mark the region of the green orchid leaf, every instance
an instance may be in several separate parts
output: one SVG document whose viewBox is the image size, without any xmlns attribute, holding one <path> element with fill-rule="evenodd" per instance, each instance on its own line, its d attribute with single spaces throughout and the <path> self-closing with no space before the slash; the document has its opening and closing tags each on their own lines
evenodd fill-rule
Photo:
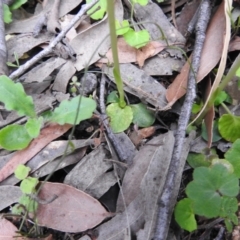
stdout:
<svg viewBox="0 0 240 240">
<path fill-rule="evenodd" d="M 130 23 L 126 20 L 124 20 L 120 23 L 116 18 L 115 22 L 116 28 L 116 34 L 118 35 L 122 35 L 126 33 L 130 29 L 129 24 Z"/>
<path fill-rule="evenodd" d="M 219 132 L 218 127 L 218 120 L 215 120 L 213 123 L 213 127 L 212 132 L 213 136 L 212 137 L 212 142 L 216 142 L 220 140 L 221 138 L 222 140 L 222 137 Z M 202 138 L 206 141 L 208 141 L 208 136 L 206 126 L 206 125 L 203 121 L 201 129 L 201 134 Z"/>
<path fill-rule="evenodd" d="M 232 165 L 233 166 L 235 175 L 239 178 L 240 178 L 240 139 L 237 139 L 233 144 L 230 149 L 226 152 L 224 156 L 226 160 L 228 160 Z"/>
<path fill-rule="evenodd" d="M 91 118 L 94 110 L 96 109 L 96 103 L 93 99 L 84 97 L 81 97 L 80 102 L 80 108 L 78 112 L 77 114 L 77 111 L 80 96 L 77 96 L 69 101 L 67 100 L 62 101 L 58 108 L 55 109 L 49 120 L 52 122 L 60 123 L 58 124 L 62 125 L 66 123 L 73 124 L 75 123 L 76 113 L 77 115 L 78 113 L 77 118 L 76 124 L 80 124 L 80 121 Z"/>
<path fill-rule="evenodd" d="M 9 5 L 3 4 L 3 13 L 4 17 L 3 15 L 4 21 L 6 23 L 11 23 L 12 21 L 12 14 L 8 6 Z"/>
<path fill-rule="evenodd" d="M 110 118 L 110 125 L 114 133 L 117 133 L 122 132 L 127 129 L 130 125 L 132 121 L 133 117 L 133 115 L 131 107 L 127 106 L 126 106 L 123 108 L 120 107 L 118 103 L 113 103 L 109 105 L 108 105 L 106 109 L 107 114 Z"/>
<path fill-rule="evenodd" d="M 150 36 L 147 30 L 143 30 L 136 32 L 132 29 L 130 28 L 123 36 L 126 42 L 131 46 L 137 48 L 137 49 L 142 47 L 146 45 L 149 41 L 150 40 Z"/>
<path fill-rule="evenodd" d="M 29 173 L 31 170 L 30 168 L 22 164 L 19 164 L 14 172 L 16 178 L 20 180 L 22 180 L 26 178 L 29 174 Z"/>
<path fill-rule="evenodd" d="M 20 188 L 23 193 L 30 194 L 34 192 L 36 187 L 39 182 L 40 181 L 36 178 L 30 177 L 25 178 L 27 179 L 23 179 L 20 185 Z"/>
<path fill-rule="evenodd" d="M 32 138 L 36 138 L 40 133 L 41 125 L 42 127 L 43 118 L 41 117 L 37 119 L 36 118 L 32 118 L 28 119 L 27 123 L 25 125 L 26 129 L 28 133 Z"/>
<path fill-rule="evenodd" d="M 219 131 L 222 137 L 228 141 L 233 142 L 239 138 L 240 138 L 240 117 L 235 116 L 230 114 L 223 114 L 219 120 L 219 124 L 218 125 Z"/>
<path fill-rule="evenodd" d="M 174 213 L 175 219 L 181 228 L 190 232 L 191 232 L 197 229 L 197 225 L 195 217 L 192 206 L 193 204 L 192 200 L 185 198 L 178 202 L 175 208 Z"/>
<path fill-rule="evenodd" d="M 224 195 L 229 197 L 233 197 L 237 196 L 238 192 L 238 178 L 233 174 L 229 173 L 228 169 L 224 166 L 220 164 L 215 164 L 210 168 L 204 167 L 200 167 L 195 169 L 193 175 L 194 180 L 187 185 L 186 192 L 187 196 L 193 201 L 193 205 L 194 213 L 209 218 L 211 218 L 219 216 L 221 205 L 221 196 Z"/>
<path fill-rule="evenodd" d="M 220 91 L 214 101 L 214 105 L 217 106 L 224 102 L 228 97 L 228 95 L 225 91 L 221 91 L 221 93 Z"/>
<path fill-rule="evenodd" d="M 187 159 L 188 164 L 193 168 L 202 167 L 202 166 L 209 167 L 211 164 L 211 162 L 207 160 L 206 155 L 205 155 L 201 153 L 189 153 Z"/>
<path fill-rule="evenodd" d="M 19 8 L 28 1 L 26 0 L 15 0 L 11 6 L 10 4 L 10 9 L 13 10 L 15 10 Z"/>
<path fill-rule="evenodd" d="M 115 103 L 119 102 L 118 92 L 116 91 L 112 91 L 107 97 L 107 104 L 111 103 Z"/>
<path fill-rule="evenodd" d="M 32 138 L 28 133 L 25 127 L 25 126 L 14 124 L 13 125 L 9 125 L 6 127 L 0 130 L 0 147 L 1 145 L 4 149 L 11 150 L 20 150 L 26 148 L 29 144 L 31 142 Z"/>
<path fill-rule="evenodd" d="M 16 110 L 20 117 L 21 116 L 25 115 L 33 118 L 37 116 L 36 115 L 33 102 L 32 97 L 26 95 L 22 85 L 19 83 L 14 83 L 11 79 L 4 75 L 3 75 L 1 76 L 0 77 L 0 93 L 1 91 L 0 97 L 0 101 L 4 103 L 7 110 Z"/>
<path fill-rule="evenodd" d="M 88 15 L 92 15 L 90 17 L 95 20 L 97 20 L 102 19 L 105 13 L 106 13 L 107 7 L 107 0 L 101 0 L 91 8 L 87 13 Z M 86 0 L 87 4 L 88 3 L 92 2 L 92 0 Z M 99 7 L 101 8 L 94 13 L 93 12 Z"/>
<path fill-rule="evenodd" d="M 155 121 L 155 116 L 153 112 L 148 109 L 147 109 L 146 105 L 145 105 L 141 103 L 137 104 L 130 105 L 131 109 L 132 108 L 133 115 L 133 119 L 132 122 L 140 127 L 148 127 L 152 125 Z"/>
</svg>

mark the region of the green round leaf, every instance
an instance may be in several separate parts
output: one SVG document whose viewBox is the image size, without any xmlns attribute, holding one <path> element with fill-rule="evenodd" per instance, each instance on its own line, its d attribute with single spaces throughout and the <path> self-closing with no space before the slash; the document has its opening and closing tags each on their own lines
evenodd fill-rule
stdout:
<svg viewBox="0 0 240 240">
<path fill-rule="evenodd" d="M 29 135 L 25 127 L 26 126 L 18 125 L 10 125 L 0 130 L 0 144 L 4 149 L 11 150 L 19 150 L 27 147 L 30 142 L 33 139 Z"/>
<path fill-rule="evenodd" d="M 95 20 L 97 20 L 102 19 L 107 9 L 107 0 L 101 0 L 91 8 L 87 13 L 88 15 L 92 15 L 90 17 Z M 92 2 L 92 0 L 86 0 L 87 4 L 88 3 Z M 99 7 L 101 8 L 94 13 L 93 12 Z"/>
<path fill-rule="evenodd" d="M 4 20 L 5 23 L 9 23 L 12 22 L 12 14 L 8 6 L 9 5 L 3 4 L 3 8 Z"/>
<path fill-rule="evenodd" d="M 189 153 L 187 159 L 188 164 L 193 168 L 201 167 L 203 166 L 207 167 L 211 165 L 211 162 L 207 160 L 205 155 L 201 153 Z"/>
<path fill-rule="evenodd" d="M 115 103 L 119 102 L 118 92 L 116 91 L 112 91 L 107 97 L 107 104 L 111 103 Z"/>
<path fill-rule="evenodd" d="M 114 133 L 117 133 L 122 132 L 127 129 L 130 125 L 132 121 L 133 117 L 133 115 L 131 107 L 127 106 L 125 108 L 121 108 L 118 103 L 113 103 L 109 105 L 108 106 L 106 109 L 107 114 L 110 118 L 110 125 Z"/>
<path fill-rule="evenodd" d="M 136 48 L 140 48 L 144 46 L 149 42 L 150 38 L 150 36 L 147 30 L 143 30 L 136 32 L 132 29 L 130 28 L 123 36 L 126 42 L 131 46 Z"/>
<path fill-rule="evenodd" d="M 221 196 L 223 195 L 231 197 L 236 197 L 239 191 L 238 186 L 238 179 L 235 175 L 230 173 L 223 165 L 219 164 L 215 164 L 210 168 L 204 167 L 200 167 L 195 169 L 193 175 L 194 180 L 187 185 L 186 192 L 188 197 L 193 201 L 193 205 L 194 213 L 203 216 L 210 218 L 219 216 L 221 205 Z"/>
<path fill-rule="evenodd" d="M 25 205 L 26 210 L 29 212 L 36 212 L 38 205 L 38 203 L 34 200 L 32 199 L 28 196 L 24 194 L 25 195 L 22 195 L 19 201 L 19 203 L 23 205 L 24 207 Z"/>
<path fill-rule="evenodd" d="M 96 103 L 93 99 L 84 97 L 81 97 L 80 108 L 78 113 L 77 112 L 78 105 L 80 96 L 77 96 L 69 101 L 67 100 L 62 101 L 58 108 L 55 108 L 54 112 L 53 113 L 50 117 L 50 121 L 53 122 L 60 123 L 58 124 L 62 125 L 66 123 L 73 124 L 75 123 L 76 113 L 77 115 L 77 119 L 76 124 L 80 124 L 80 121 L 91 118 L 93 112 L 96 108 Z"/>
<path fill-rule="evenodd" d="M 190 199 L 186 198 L 184 199 L 183 199 L 179 202 L 177 204 L 174 211 L 174 214 L 176 222 L 178 223 L 181 228 L 190 232 L 195 230 L 197 229 L 197 225 L 194 213 L 193 214 L 192 202 Z"/>
<path fill-rule="evenodd" d="M 144 104 L 140 103 L 138 104 L 130 105 L 130 106 L 132 109 L 133 114 L 133 118 L 132 122 L 140 127 L 147 127 L 151 126 L 154 122 L 155 120 L 155 116 L 153 112 L 148 109 L 147 108 Z"/>
<path fill-rule="evenodd" d="M 212 138 L 212 142 L 216 142 L 220 140 L 221 139 L 222 139 L 221 135 L 219 134 L 218 125 L 218 121 L 214 121 L 213 126 L 212 132 L 213 136 Z M 201 134 L 202 138 L 206 141 L 208 141 L 208 136 L 206 128 L 206 124 L 204 122 L 202 123 Z"/>
<path fill-rule="evenodd" d="M 239 179 L 240 177 L 240 139 L 237 139 L 233 144 L 230 149 L 226 152 L 224 156 L 225 156 L 225 159 L 229 161 L 233 166 L 234 170 L 234 172 Z"/>
<path fill-rule="evenodd" d="M 37 178 L 29 177 L 25 178 L 27 179 L 23 179 L 20 185 L 20 188 L 23 193 L 30 194 L 34 192 L 35 190 L 35 188 L 39 182 Z"/>
<path fill-rule="evenodd" d="M 28 175 L 31 169 L 28 167 L 22 164 L 19 164 L 15 170 L 14 172 L 16 179 L 17 177 L 20 181 L 21 180 L 25 179 Z"/>
<path fill-rule="evenodd" d="M 33 118 L 35 119 L 28 119 L 27 123 L 25 125 L 26 129 L 28 133 L 32 138 L 36 138 L 39 135 L 42 123 L 43 118 L 41 117 L 38 119 Z"/>
<path fill-rule="evenodd" d="M 218 125 L 219 131 L 222 137 L 227 140 L 233 142 L 239 138 L 240 138 L 240 117 L 235 116 L 230 114 L 223 114 L 219 120 L 219 124 Z"/>
<path fill-rule="evenodd" d="M 118 35 L 122 35 L 126 33 L 126 31 L 127 33 L 130 27 L 129 26 L 129 22 L 126 20 L 124 20 L 120 23 L 116 18 L 115 22 L 116 28 L 116 34 Z"/>
</svg>

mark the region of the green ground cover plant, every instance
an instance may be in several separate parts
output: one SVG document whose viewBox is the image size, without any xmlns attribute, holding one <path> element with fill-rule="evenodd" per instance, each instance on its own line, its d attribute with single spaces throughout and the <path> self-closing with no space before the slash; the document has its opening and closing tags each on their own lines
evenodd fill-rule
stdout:
<svg viewBox="0 0 240 240">
<path fill-rule="evenodd" d="M 17 9 L 21 7 L 21 6 L 27 2 L 27 0 L 16 0 L 9 6 L 5 4 L 3 4 L 4 21 L 6 23 L 11 23 L 12 21 L 12 11 Z"/>
<path fill-rule="evenodd" d="M 174 214 L 177 222 L 182 228 L 190 232 L 197 229 L 196 215 L 208 218 L 216 218 L 218 217 L 223 218 L 228 231 L 231 232 L 234 225 L 238 225 L 238 219 L 236 215 L 238 207 L 238 201 L 236 197 L 239 193 L 239 188 L 240 168 L 239 159 L 240 139 L 239 138 L 225 154 L 225 159 L 218 159 L 216 154 L 212 151 L 209 155 L 203 154 L 190 154 L 187 160 L 190 165 L 194 168 L 193 179 L 186 187 L 186 193 L 187 197 L 179 201 L 176 206 Z"/>
<path fill-rule="evenodd" d="M 0 92 L 1 90 L 0 102 L 4 103 L 6 110 L 15 110 L 19 116 L 27 116 L 27 121 L 24 125 L 16 124 L 11 124 L 5 127 L 0 130 L 0 146 L 8 150 L 19 150 L 27 147 L 31 140 L 35 138 L 39 135 L 41 128 L 47 124 L 53 122 L 62 125 L 66 123 L 73 124 L 79 124 L 83 120 L 87 119 L 91 117 L 93 112 L 96 108 L 96 104 L 93 99 L 80 96 L 75 97 L 68 101 L 66 100 L 62 101 L 60 105 L 52 111 L 49 111 L 48 114 L 45 113 L 39 116 L 36 114 L 34 105 L 32 97 L 27 95 L 26 94 L 23 87 L 21 83 L 14 83 L 11 79 L 6 76 L 2 75 L 0 78 Z M 78 106 L 80 100 L 80 109 L 77 114 L 76 110 Z"/>
</svg>

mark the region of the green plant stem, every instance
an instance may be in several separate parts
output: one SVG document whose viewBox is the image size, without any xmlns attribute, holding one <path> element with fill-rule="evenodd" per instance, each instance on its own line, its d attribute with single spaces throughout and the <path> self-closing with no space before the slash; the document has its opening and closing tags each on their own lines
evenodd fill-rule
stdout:
<svg viewBox="0 0 240 240">
<path fill-rule="evenodd" d="M 113 58 L 114 64 L 113 72 L 120 98 L 119 102 L 119 106 L 123 109 L 126 105 L 126 103 L 124 99 L 123 82 L 122 81 L 120 72 L 118 56 L 117 43 L 117 39 L 115 23 L 114 6 L 114 1 L 112 0 L 107 0 L 107 6 L 108 18 L 110 33 L 111 45 Z"/>
<path fill-rule="evenodd" d="M 240 65 L 240 54 L 239 54 L 235 61 L 233 65 L 230 69 L 228 73 L 219 85 L 218 90 L 221 91 L 223 90 L 232 79 L 235 75 L 236 77 L 236 72 L 238 69 Z"/>
<path fill-rule="evenodd" d="M 233 115 L 227 106 L 223 103 L 221 103 L 221 105 L 225 110 L 228 114 Z"/>
<path fill-rule="evenodd" d="M 236 72 L 238 69 L 240 65 L 240 54 L 239 54 L 234 63 L 230 69 L 228 73 L 223 79 L 221 83 L 220 83 L 218 87 L 212 94 L 207 105 L 207 106 L 196 122 L 197 125 L 201 123 L 202 121 L 202 120 L 208 111 L 214 104 L 214 102 L 219 92 L 221 92 L 233 78 L 235 75 L 236 77 Z M 232 115 L 231 112 L 230 114 Z"/>
</svg>

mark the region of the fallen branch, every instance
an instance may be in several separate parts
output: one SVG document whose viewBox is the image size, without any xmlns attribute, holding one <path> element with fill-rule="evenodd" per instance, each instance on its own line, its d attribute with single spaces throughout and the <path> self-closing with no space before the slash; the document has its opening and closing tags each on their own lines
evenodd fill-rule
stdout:
<svg viewBox="0 0 240 240">
<path fill-rule="evenodd" d="M 177 131 L 174 149 L 172 156 L 172 158 L 164 188 L 159 200 L 159 205 L 157 223 L 155 235 L 155 240 L 165 240 L 167 236 L 172 213 L 173 211 L 174 203 L 173 198 L 176 196 L 173 196 L 173 191 L 176 184 L 176 174 L 178 170 L 180 163 L 181 156 L 185 138 L 186 130 L 190 117 L 193 102 L 196 96 L 196 76 L 199 68 L 202 49 L 204 42 L 205 38 L 205 34 L 210 17 L 211 9 L 209 0 L 203 0 L 199 11 L 198 20 L 196 26 L 196 40 L 194 49 L 192 57 L 192 67 L 193 71 L 190 71 L 188 81 L 188 87 L 187 92 L 184 103 L 182 107 L 178 125 L 178 131 Z"/>
<path fill-rule="evenodd" d="M 32 60 L 27 61 L 24 65 L 20 67 L 9 76 L 12 79 L 16 79 L 32 66 L 42 59 L 44 57 L 53 52 L 55 46 L 65 37 L 67 32 L 75 25 L 86 12 L 96 4 L 99 0 L 93 0 L 91 3 L 82 5 L 82 7 L 80 11 L 78 13 L 71 21 L 67 27 L 60 32 L 57 36 L 48 46 L 48 47 L 43 50 L 38 54 L 31 59 Z"/>
</svg>

